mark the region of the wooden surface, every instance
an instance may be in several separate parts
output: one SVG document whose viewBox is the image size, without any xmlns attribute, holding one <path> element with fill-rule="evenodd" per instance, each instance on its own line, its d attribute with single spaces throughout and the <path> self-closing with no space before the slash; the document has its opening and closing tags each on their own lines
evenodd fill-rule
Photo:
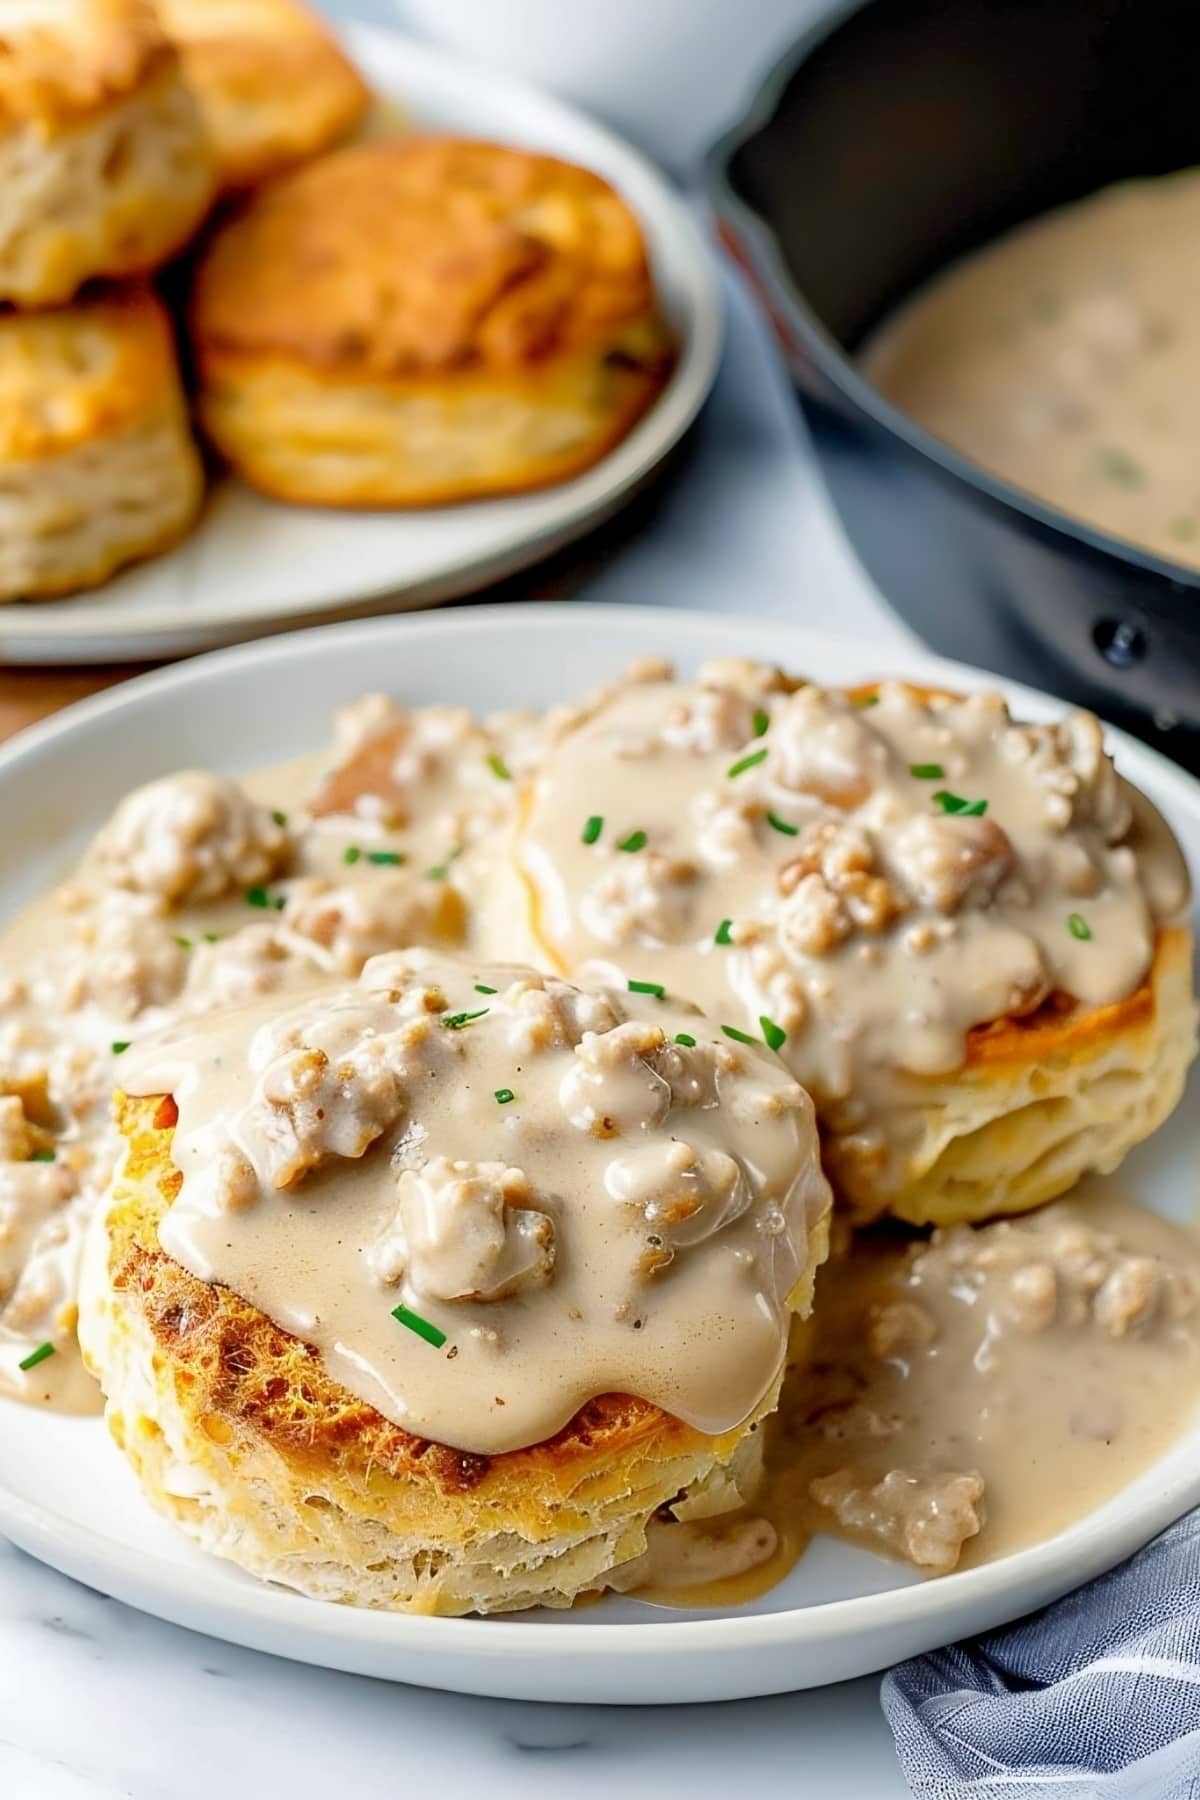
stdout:
<svg viewBox="0 0 1200 1800">
<path fill-rule="evenodd" d="M 38 669 L 0 670 L 0 740 L 7 739 L 23 728 L 57 711 L 61 708 L 141 672 L 141 668 L 126 666 L 89 669 Z"/>
</svg>

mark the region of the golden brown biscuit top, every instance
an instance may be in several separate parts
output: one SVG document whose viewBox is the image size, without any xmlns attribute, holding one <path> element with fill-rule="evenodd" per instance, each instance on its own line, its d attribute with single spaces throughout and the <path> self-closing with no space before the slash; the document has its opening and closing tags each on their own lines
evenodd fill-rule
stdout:
<svg viewBox="0 0 1200 1800">
<path fill-rule="evenodd" d="M 600 177 L 554 158 L 476 141 L 424 137 L 355 145 L 326 158 L 261 192 L 216 238 L 198 276 L 194 314 L 202 351 L 290 357 L 333 371 L 379 377 L 487 365 L 513 369 L 601 339 L 653 305 L 651 280 L 639 224 L 621 198 Z"/>
<path fill-rule="evenodd" d="M 132 93 L 159 67 L 175 57 L 150 0 L 0 0 L 0 128 L 32 121 L 47 131 L 67 127 Z"/>
<path fill-rule="evenodd" d="M 370 91 L 320 19 L 298 0 L 156 0 L 160 19 L 179 51 L 187 80 L 199 101 L 226 186 L 248 186 L 317 153 L 349 132 L 368 110 Z"/>
<path fill-rule="evenodd" d="M 159 395 L 175 390 L 174 354 L 169 323 L 159 302 L 147 288 L 133 287 L 39 314 L 0 313 L 0 462 L 50 457 L 118 431 L 137 420 Z"/>
</svg>

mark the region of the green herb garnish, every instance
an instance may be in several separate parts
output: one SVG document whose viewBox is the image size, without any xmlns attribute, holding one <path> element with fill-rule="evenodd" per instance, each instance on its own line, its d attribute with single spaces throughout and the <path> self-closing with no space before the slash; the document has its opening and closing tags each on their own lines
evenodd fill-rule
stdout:
<svg viewBox="0 0 1200 1800">
<path fill-rule="evenodd" d="M 734 762 L 726 771 L 728 778 L 735 778 L 749 769 L 760 764 L 766 760 L 768 753 L 767 747 L 763 747 L 756 751 L 750 753 Z"/>
<path fill-rule="evenodd" d="M 448 878 L 450 865 L 462 854 L 462 846 L 455 846 L 449 852 L 444 862 L 425 870 L 426 878 L 434 880 L 444 880 Z"/>
<path fill-rule="evenodd" d="M 130 1046 L 130 1040 L 114 1041 L 110 1045 L 112 1054 L 117 1055 L 123 1054 Z"/>
<path fill-rule="evenodd" d="M 287 826 L 288 820 L 288 815 L 282 810 L 274 809 L 271 815 L 276 825 L 282 828 Z"/>
<path fill-rule="evenodd" d="M 665 997 L 665 989 L 663 985 L 658 983 L 630 979 L 627 984 L 629 992 L 639 994 L 651 996 L 661 1000 Z"/>
<path fill-rule="evenodd" d="M 493 751 L 488 753 L 485 760 L 491 772 L 501 780 L 512 781 L 512 775 L 503 758 L 498 752 Z"/>
<path fill-rule="evenodd" d="M 215 943 L 222 940 L 223 934 L 218 932 L 208 931 L 203 934 L 203 938 L 206 943 Z"/>
<path fill-rule="evenodd" d="M 494 1091 L 494 1098 L 497 1102 L 502 1105 L 512 1102 L 515 1098 L 515 1093 L 511 1088 L 503 1087 Z"/>
<path fill-rule="evenodd" d="M 674 1038 L 674 1042 L 679 1045 L 686 1047 L 695 1047 L 697 1040 L 688 1033 L 682 1032 L 676 1034 Z"/>
<path fill-rule="evenodd" d="M 56 1159 L 56 1152 L 52 1149 L 48 1150 L 39 1150 L 32 1153 L 28 1159 L 30 1162 L 45 1163 L 53 1163 Z"/>
<path fill-rule="evenodd" d="M 967 817 L 985 815 L 989 802 L 985 799 L 970 801 L 945 790 L 938 790 L 932 797 L 935 804 L 939 806 L 943 812 L 949 815 Z"/>
<path fill-rule="evenodd" d="M 756 1048 L 757 1039 L 739 1029 L 722 1023 L 721 1030 L 726 1036 L 735 1041 Z"/>
<path fill-rule="evenodd" d="M 266 889 L 260 886 L 255 886 L 246 890 L 244 898 L 247 904 L 256 908 L 282 910 L 286 903 L 283 896 L 271 896 Z"/>
<path fill-rule="evenodd" d="M 401 1304 L 394 1309 L 391 1316 L 435 1348 L 440 1348 L 447 1342 L 447 1334 L 435 1325 Z"/>
<path fill-rule="evenodd" d="M 461 1029 L 470 1023 L 486 1015 L 490 1009 L 485 1008 L 474 1011 L 464 1011 L 453 1014 L 443 1015 L 442 1022 L 448 1029 L 455 1030 Z"/>
<path fill-rule="evenodd" d="M 940 764 L 936 763 L 918 764 L 914 763 L 909 766 L 909 773 L 913 778 L 921 780 L 943 779 L 945 774 L 944 767 Z"/>
<path fill-rule="evenodd" d="M 1074 912 L 1068 915 L 1067 922 L 1068 929 L 1074 938 L 1081 941 L 1091 940 L 1093 934 L 1087 922 L 1081 914 Z"/>
<path fill-rule="evenodd" d="M 20 1372 L 26 1372 L 34 1368 L 55 1354 L 55 1347 L 52 1343 L 44 1342 L 17 1364 Z"/>
<path fill-rule="evenodd" d="M 763 736 L 769 728 L 770 720 L 768 712 L 764 708 L 758 707 L 753 714 L 753 736 L 758 737 Z"/>
<path fill-rule="evenodd" d="M 776 1023 L 766 1015 L 761 1015 L 759 1019 L 760 1028 L 765 1042 L 772 1051 L 779 1051 L 786 1041 L 787 1033 Z"/>
<path fill-rule="evenodd" d="M 879 698 L 878 694 L 870 694 L 864 696 L 856 697 L 852 702 L 854 707 L 861 710 L 875 706 L 879 704 Z"/>
<path fill-rule="evenodd" d="M 766 815 L 767 822 L 771 828 L 784 835 L 794 837 L 799 835 L 799 828 L 784 820 L 772 811 L 768 811 Z"/>
<path fill-rule="evenodd" d="M 174 939 L 175 943 L 181 948 L 186 951 L 190 951 L 194 946 L 194 941 L 189 937 L 182 935 L 177 935 Z"/>
<path fill-rule="evenodd" d="M 1141 488 L 1144 483 L 1144 472 L 1141 466 L 1123 450 L 1113 447 L 1103 447 L 1095 453 L 1095 465 L 1099 472 L 1119 485 L 1131 490 Z"/>
<path fill-rule="evenodd" d="M 350 865 L 356 864 L 361 858 L 363 853 L 360 847 L 351 844 L 344 849 L 342 859 L 345 864 Z"/>
<path fill-rule="evenodd" d="M 474 988 L 477 993 L 490 996 L 496 994 L 497 990 L 493 987 L 480 983 L 475 983 Z"/>
<path fill-rule="evenodd" d="M 623 840 L 618 843 L 617 847 L 620 851 L 629 852 L 637 852 L 644 848 L 649 838 L 644 830 L 638 829 L 631 833 Z"/>
<path fill-rule="evenodd" d="M 725 918 L 719 924 L 714 935 L 714 943 L 723 946 L 729 946 L 732 942 L 731 932 L 733 921 L 729 918 Z"/>
<path fill-rule="evenodd" d="M 403 853 L 392 850 L 374 850 L 367 853 L 367 859 L 371 864 L 379 866 L 399 866 L 405 863 L 407 859 Z"/>
<path fill-rule="evenodd" d="M 603 816 L 597 815 L 592 815 L 587 820 L 581 834 L 581 840 L 584 844 L 591 845 L 598 840 L 603 830 L 604 824 Z"/>
</svg>

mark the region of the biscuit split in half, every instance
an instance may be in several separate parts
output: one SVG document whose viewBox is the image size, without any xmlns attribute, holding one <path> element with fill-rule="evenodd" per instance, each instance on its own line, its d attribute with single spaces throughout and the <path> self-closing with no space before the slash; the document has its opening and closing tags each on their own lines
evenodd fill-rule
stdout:
<svg viewBox="0 0 1200 1800">
<path fill-rule="evenodd" d="M 218 232 L 199 268 L 191 310 L 203 422 L 218 448 L 249 483 L 278 498 L 316 505 L 376 507 L 428 506 L 539 487 L 578 475 L 620 441 L 661 392 L 673 364 L 674 340 L 658 309 L 640 226 L 623 200 L 598 176 L 550 157 L 475 141 L 416 137 L 353 145 L 257 192 L 240 215 Z"/>
<path fill-rule="evenodd" d="M 88 279 L 147 273 L 161 264 L 190 238 L 209 207 L 214 190 L 213 158 L 197 104 L 184 80 L 178 58 L 148 0 L 27 0 L 10 16 L 0 7 L 0 300 L 28 308 L 50 305 L 69 299 Z"/>
<path fill-rule="evenodd" d="M 64 307 L 35 314 L 0 314 L 0 601 L 53 598 L 101 582 L 126 562 L 165 549 L 183 535 L 199 510 L 203 481 L 199 457 L 190 435 L 169 320 L 151 291 L 136 285 L 125 290 L 98 293 Z"/>
</svg>

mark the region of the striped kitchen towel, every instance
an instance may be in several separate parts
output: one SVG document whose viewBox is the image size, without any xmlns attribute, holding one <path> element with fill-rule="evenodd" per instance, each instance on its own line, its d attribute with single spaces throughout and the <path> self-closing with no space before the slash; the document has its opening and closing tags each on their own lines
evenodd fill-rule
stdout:
<svg viewBox="0 0 1200 1800">
<path fill-rule="evenodd" d="M 1200 1800 L 1200 1512 L 1193 1512 L 1117 1569 L 1036 1615 L 977 1640 L 914 1659 L 894 1669 L 883 1682 L 882 1699 L 905 1775 L 917 1800 L 1018 1800 L 1021 1795 L 1047 1795 L 1056 1800 Z"/>
</svg>

